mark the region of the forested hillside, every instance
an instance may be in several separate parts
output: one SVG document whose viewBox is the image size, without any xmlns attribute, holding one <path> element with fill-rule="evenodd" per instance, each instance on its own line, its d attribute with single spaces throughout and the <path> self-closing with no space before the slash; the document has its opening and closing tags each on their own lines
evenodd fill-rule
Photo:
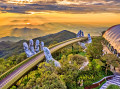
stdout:
<svg viewBox="0 0 120 89">
<path fill-rule="evenodd" d="M 2 57 L 3 58 L 7 58 L 11 56 L 19 54 L 23 52 L 24 52 L 23 47 L 23 42 L 29 42 L 26 40 L 21 40 L 21 41 L 14 43 L 16 42 L 9 42 L 11 41 L 7 42 L 2 42 L 4 41 L 0 42 L 0 55 L 1 53 L 0 58 Z M 42 37 L 34 38 L 33 40 L 35 41 L 37 39 L 41 41 L 45 42 L 45 45 L 48 46 L 51 44 L 60 42 L 66 40 L 73 38 L 77 37 L 76 36 L 76 34 L 72 32 L 65 30 L 62 31 L 54 34 L 50 34 Z"/>
</svg>

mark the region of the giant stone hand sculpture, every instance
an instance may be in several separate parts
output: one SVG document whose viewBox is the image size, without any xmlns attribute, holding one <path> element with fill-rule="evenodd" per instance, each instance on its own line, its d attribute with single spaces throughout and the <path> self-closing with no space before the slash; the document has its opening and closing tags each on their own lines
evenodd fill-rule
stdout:
<svg viewBox="0 0 120 89">
<path fill-rule="evenodd" d="M 84 35 L 83 31 L 80 30 L 77 34 L 77 37 L 84 37 Z"/>
<path fill-rule="evenodd" d="M 81 29 L 77 34 L 77 37 L 81 37 L 81 31 L 82 33 Z"/>
<path fill-rule="evenodd" d="M 49 49 L 47 47 L 43 47 L 43 50 L 46 58 L 46 62 L 50 63 L 48 62 L 53 61 L 56 67 L 61 67 L 59 62 L 54 59 L 53 58 L 51 54 Z"/>
<path fill-rule="evenodd" d="M 25 41 L 23 44 L 24 50 L 27 56 L 27 57 L 31 57 L 33 55 L 29 49 L 28 45 Z"/>
<path fill-rule="evenodd" d="M 77 43 L 83 48 L 86 49 L 85 43 L 91 43 L 92 41 L 90 34 L 88 34 L 88 41 L 84 43 L 80 42 Z M 82 37 L 84 37 L 84 35 L 83 31 L 80 30 L 77 34 L 77 38 Z"/>
<path fill-rule="evenodd" d="M 39 51 L 39 47 L 40 43 L 39 45 L 39 40 L 36 40 L 35 49 L 36 53 L 40 52 Z"/>
<path fill-rule="evenodd" d="M 42 40 L 41 42 L 41 46 L 40 44 L 41 48 L 41 52 L 42 51 L 44 46 L 44 42 Z"/>
<path fill-rule="evenodd" d="M 92 41 L 90 34 L 88 34 L 88 39 L 87 43 L 91 43 Z"/>
<path fill-rule="evenodd" d="M 84 50 L 86 48 L 85 43 L 79 42 L 78 43 Z"/>
<path fill-rule="evenodd" d="M 83 30 L 81 36 L 84 37 L 84 35 Z"/>
<path fill-rule="evenodd" d="M 43 49 L 46 59 L 47 62 L 51 61 L 53 59 L 49 49 L 47 47 L 43 47 Z"/>
<path fill-rule="evenodd" d="M 80 30 L 77 35 L 77 37 L 84 37 L 84 35 L 83 31 Z M 85 43 L 79 42 L 78 43 L 81 47 L 85 49 L 86 48 Z"/>
<path fill-rule="evenodd" d="M 29 42 L 29 47 L 32 54 L 35 55 L 36 53 L 34 49 L 34 44 L 32 38 Z"/>
</svg>

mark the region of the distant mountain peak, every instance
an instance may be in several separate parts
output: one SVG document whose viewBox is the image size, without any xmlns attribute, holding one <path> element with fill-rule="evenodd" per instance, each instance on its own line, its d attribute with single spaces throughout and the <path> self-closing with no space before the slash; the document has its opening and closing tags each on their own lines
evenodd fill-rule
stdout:
<svg viewBox="0 0 120 89">
<path fill-rule="evenodd" d="M 31 28 L 25 27 L 23 28 L 14 28 L 11 33 L 12 36 L 21 37 L 21 38 L 29 40 L 29 39 L 33 39 L 33 38 L 42 36 L 44 33 L 44 31 L 37 28 Z"/>
<path fill-rule="evenodd" d="M 62 33 L 66 33 L 66 32 L 70 33 L 74 33 L 72 32 L 67 30 L 63 30 L 59 32 L 56 34 Z"/>
</svg>

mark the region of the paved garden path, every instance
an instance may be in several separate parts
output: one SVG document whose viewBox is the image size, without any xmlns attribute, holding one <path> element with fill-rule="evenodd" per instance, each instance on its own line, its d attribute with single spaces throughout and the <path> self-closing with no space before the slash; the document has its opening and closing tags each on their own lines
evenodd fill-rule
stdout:
<svg viewBox="0 0 120 89">
<path fill-rule="evenodd" d="M 82 67 L 78 70 L 80 70 L 84 69 L 89 63 L 88 58 L 87 60 L 87 56 L 86 59 L 87 61 L 83 63 Z"/>
<path fill-rule="evenodd" d="M 120 86 L 120 75 L 114 75 L 116 76 L 106 82 L 107 83 L 103 84 L 101 88 L 99 89 L 105 89 L 110 85 L 112 84 Z"/>
</svg>

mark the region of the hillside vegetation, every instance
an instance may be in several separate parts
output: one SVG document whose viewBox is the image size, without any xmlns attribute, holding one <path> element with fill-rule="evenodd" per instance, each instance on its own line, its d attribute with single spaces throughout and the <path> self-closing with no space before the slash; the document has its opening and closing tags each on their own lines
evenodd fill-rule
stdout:
<svg viewBox="0 0 120 89">
<path fill-rule="evenodd" d="M 114 66 L 118 61 L 117 57 L 109 54 L 103 55 L 102 56 L 102 51 L 103 47 L 101 42 L 104 40 L 102 37 L 94 37 L 92 41 L 93 42 L 88 45 L 86 43 L 87 49 L 85 52 L 83 49 L 78 43 L 75 43 L 63 48 L 52 54 L 53 58 L 59 61 L 61 65 L 61 68 L 59 68 L 55 67 L 53 63 L 51 63 L 49 64 L 44 61 L 45 62 L 42 62 L 32 70 L 24 76 L 13 86 L 9 89 L 84 89 L 84 87 L 87 87 L 98 81 L 102 79 L 103 77 L 108 76 L 113 74 L 110 70 L 110 65 L 112 65 Z M 0 60 L 1 62 L 0 66 L 1 71 L 0 69 L 1 74 L 7 70 L 8 69 L 26 59 L 26 57 L 25 53 L 23 53 L 18 55 L 12 56 L 10 57 L 5 60 L 1 58 Z M 82 64 L 88 61 L 90 63 L 81 70 L 79 69 L 84 65 Z M 49 45 L 52 45 L 57 42 L 53 42 Z M 114 65 L 113 65 L 112 61 L 114 61 Z M 111 59 L 110 61 L 107 59 Z"/>
<path fill-rule="evenodd" d="M 29 42 L 26 40 L 22 40 L 18 42 L 3 42 L 5 41 L 0 42 L 0 49 L 1 47 L 0 51 L 0 55 L 1 53 L 0 58 L 7 58 L 13 55 L 16 55 L 21 53 L 24 52 L 23 47 L 23 42 Z M 49 46 L 51 44 L 55 43 L 56 41 L 56 43 L 67 40 L 73 38 L 77 37 L 76 36 L 76 34 L 72 32 L 65 30 L 62 31 L 54 34 L 47 35 L 42 37 L 35 38 L 33 39 L 35 43 L 36 38 L 37 39 L 44 42 L 45 44 L 45 46 Z"/>
<path fill-rule="evenodd" d="M 92 85 L 92 83 L 96 82 L 100 80 L 104 77 L 112 74 L 109 69 L 110 68 L 106 67 L 106 63 L 101 59 L 102 53 L 102 46 L 101 41 L 103 40 L 102 37 L 95 37 L 94 39 L 93 37 L 93 41 L 91 44 L 87 45 L 86 45 L 88 49 L 84 52 L 82 47 L 77 44 L 79 43 L 75 43 L 68 46 L 64 48 L 59 50 L 56 52 L 52 54 L 53 58 L 59 61 L 61 65 L 61 68 L 55 67 L 53 63 L 49 63 L 43 62 L 38 65 L 37 69 L 31 71 L 20 79 L 15 85 L 10 88 L 13 89 L 85 89 L 83 88 Z M 86 66 L 81 70 L 79 69 L 84 65 L 82 64 L 86 62 L 89 61 L 89 64 Z M 104 71 L 107 70 L 107 73 Z M 94 47 L 95 50 L 93 50 Z M 92 48 L 91 47 L 92 44 Z M 96 56 L 97 55 L 99 56 Z"/>
</svg>

